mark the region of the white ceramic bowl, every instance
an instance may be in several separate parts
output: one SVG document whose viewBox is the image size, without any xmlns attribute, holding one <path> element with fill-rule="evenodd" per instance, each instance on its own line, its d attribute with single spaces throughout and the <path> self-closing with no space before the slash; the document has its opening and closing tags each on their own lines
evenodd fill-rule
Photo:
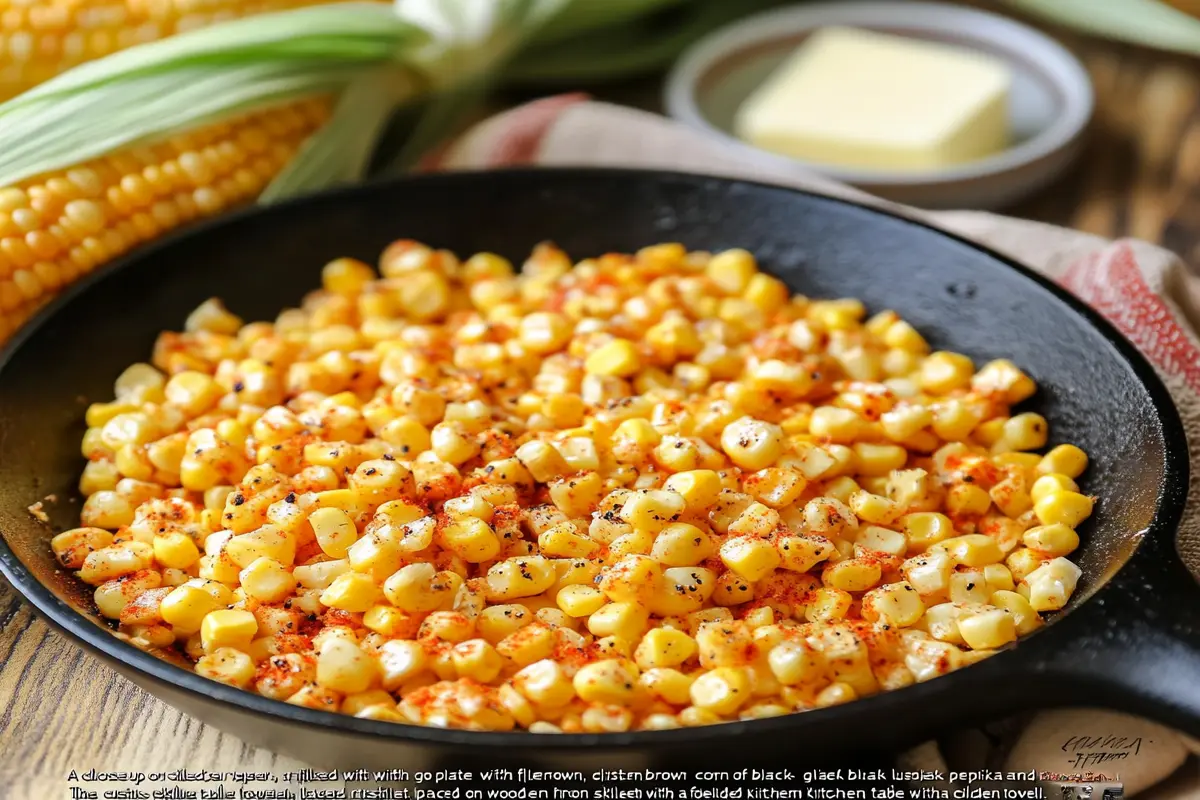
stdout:
<svg viewBox="0 0 1200 800">
<path fill-rule="evenodd" d="M 667 78 L 665 104 L 668 115 L 719 140 L 760 164 L 779 171 L 812 170 L 886 198 L 927 208 L 1003 208 L 1048 185 L 1066 170 L 1079 153 L 1094 104 L 1093 88 L 1086 70 L 1074 56 L 1047 35 L 1005 17 L 969 8 L 930 2 L 811 2 L 752 16 L 707 36 L 682 55 Z M 1006 60 L 1014 74 L 1009 113 L 1014 145 L 994 156 L 950 168 L 916 172 L 866 171 L 800 161 L 747 145 L 732 134 L 733 117 L 742 102 L 813 30 L 830 25 L 842 25 L 954 44 L 987 52 Z"/>
</svg>

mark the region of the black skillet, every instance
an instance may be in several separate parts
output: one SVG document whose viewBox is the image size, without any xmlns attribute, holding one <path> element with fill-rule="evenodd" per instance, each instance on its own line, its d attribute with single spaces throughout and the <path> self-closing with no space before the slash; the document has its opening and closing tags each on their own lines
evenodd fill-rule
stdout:
<svg viewBox="0 0 1200 800">
<path fill-rule="evenodd" d="M 148 692 L 244 740 L 317 763 L 426 769 L 501 761 L 552 767 L 637 769 L 652 764 L 727 764 L 784 758 L 790 764 L 809 763 L 911 745 L 939 732 L 1028 709 L 1083 704 L 1126 710 L 1200 736 L 1200 623 L 1195 582 L 1178 559 L 1173 543 L 1188 487 L 1188 451 L 1179 417 L 1164 387 L 1141 355 L 1105 321 L 1055 286 L 1005 258 L 919 224 L 835 200 L 758 184 L 665 173 L 610 170 L 515 171 L 421 177 L 339 191 L 226 218 L 154 245 L 68 292 L 3 352 L 0 363 L 0 571 L 55 626 Z M 1076 442 L 1092 456 L 1082 486 L 1101 498 L 1076 558 L 1085 575 L 1067 612 L 1008 652 L 936 680 L 834 708 L 774 719 L 664 732 L 561 736 L 474 733 L 394 725 L 297 708 L 211 682 L 119 642 L 95 617 L 87 593 L 56 567 L 47 544 L 53 531 L 28 513 L 28 505 L 52 493 L 59 501 L 46 504 L 55 527 L 74 527 L 85 402 L 110 398 L 112 381 L 127 364 L 147 358 L 158 331 L 178 328 L 189 311 L 209 296 L 221 296 L 246 319 L 269 319 L 317 285 L 321 265 L 346 254 L 372 261 L 387 243 L 405 236 L 464 253 L 491 250 L 519 260 L 540 240 L 553 240 L 577 257 L 676 240 L 696 249 L 747 248 L 795 290 L 814 296 L 862 298 L 871 309 L 896 308 L 938 347 L 958 349 L 978 360 L 1012 357 L 1042 388 L 1029 405 L 1051 420 L 1053 442 Z"/>
</svg>

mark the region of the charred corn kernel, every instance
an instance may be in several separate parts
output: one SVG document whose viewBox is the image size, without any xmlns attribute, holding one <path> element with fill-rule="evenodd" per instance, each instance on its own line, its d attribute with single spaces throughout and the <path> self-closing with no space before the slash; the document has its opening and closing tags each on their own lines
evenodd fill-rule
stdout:
<svg viewBox="0 0 1200 800">
<path fill-rule="evenodd" d="M 638 645 L 634 653 L 634 659 L 638 667 L 643 670 L 658 668 L 672 668 L 681 665 L 693 656 L 697 650 L 697 645 L 694 639 L 682 631 L 659 628 L 647 632 Z"/>
<path fill-rule="evenodd" d="M 355 642 L 342 638 L 333 638 L 325 641 L 320 648 L 316 665 L 316 684 L 323 688 L 348 694 L 366 692 L 379 677 L 379 667 Z"/>
<path fill-rule="evenodd" d="M 723 564 L 744 580 L 752 582 L 757 581 L 768 575 L 781 564 L 782 558 L 771 542 L 757 536 L 739 536 L 726 540 L 720 547 L 719 556 Z"/>
<path fill-rule="evenodd" d="M 1001 440 L 1008 448 L 1015 450 L 1035 450 L 1045 446 L 1048 435 L 1048 425 L 1044 417 L 1036 413 L 1028 412 L 1011 417 L 1004 425 Z"/>
<path fill-rule="evenodd" d="M 915 552 L 921 552 L 952 537 L 955 532 L 954 526 L 950 519 L 942 514 L 934 512 L 918 512 L 904 515 L 898 522 L 908 540 L 910 548 Z"/>
<path fill-rule="evenodd" d="M 1059 474 L 1070 479 L 1079 477 L 1086 469 L 1088 465 L 1088 457 L 1085 451 L 1074 445 L 1064 444 L 1053 448 L 1041 459 L 1036 470 L 1039 475 Z"/>
<path fill-rule="evenodd" d="M 1062 491 L 1047 494 L 1034 504 L 1034 512 L 1038 520 L 1044 525 L 1062 524 L 1074 528 L 1091 515 L 1094 503 L 1091 497 L 1073 491 Z"/>
<path fill-rule="evenodd" d="M 1040 616 L 1033 608 L 1027 599 L 1017 592 L 1008 590 L 1001 590 L 993 593 L 989 601 L 991 605 L 1006 611 L 1013 617 L 1017 635 L 1023 636 L 1042 626 L 1042 620 Z"/>
<path fill-rule="evenodd" d="M 782 456 L 784 446 L 782 429 L 776 425 L 749 417 L 743 417 L 728 424 L 721 433 L 720 444 L 725 453 L 737 466 L 749 470 L 762 470 L 771 466 Z"/>
<path fill-rule="evenodd" d="M 347 572 L 335 578 L 320 595 L 320 601 L 323 605 L 345 611 L 356 612 L 365 612 L 378 602 L 382 595 L 381 591 L 369 575 L 356 572 Z"/>
<path fill-rule="evenodd" d="M 1079 486 L 1069 477 L 1060 473 L 1042 474 L 1033 484 L 1029 493 L 1030 497 L 1034 504 L 1049 495 L 1059 492 L 1078 492 Z"/>
<path fill-rule="evenodd" d="M 1038 612 L 1056 611 L 1064 607 L 1076 588 L 1082 572 L 1075 564 L 1062 557 L 1057 557 L 1043 564 L 1022 579 L 1018 588 L 1019 593 L 1027 598 L 1031 607 Z"/>
<path fill-rule="evenodd" d="M 249 650 L 250 642 L 257 631 L 258 626 L 254 615 L 247 611 L 238 609 L 218 609 L 210 612 L 204 617 L 200 627 L 200 633 L 205 653 L 211 653 L 219 648 L 229 647 L 243 651 Z"/>
<path fill-rule="evenodd" d="M 960 617 L 957 622 L 960 635 L 967 645 L 975 650 L 999 648 L 1016 640 L 1017 636 L 1016 624 L 1013 615 L 1004 609 L 990 609 L 979 613 Z"/>
<path fill-rule="evenodd" d="M 1078 534 L 1071 528 L 1061 523 L 1057 523 L 1049 525 L 1036 526 L 1026 531 L 1022 540 L 1026 547 L 1036 551 L 1045 558 L 1054 558 L 1067 555 L 1078 548 L 1080 541 Z"/>
<path fill-rule="evenodd" d="M 308 521 L 323 552 L 334 559 L 340 559 L 345 557 L 350 547 L 358 539 L 358 532 L 353 520 L 346 512 L 338 508 L 327 507 L 314 510 L 308 517 Z"/>
</svg>

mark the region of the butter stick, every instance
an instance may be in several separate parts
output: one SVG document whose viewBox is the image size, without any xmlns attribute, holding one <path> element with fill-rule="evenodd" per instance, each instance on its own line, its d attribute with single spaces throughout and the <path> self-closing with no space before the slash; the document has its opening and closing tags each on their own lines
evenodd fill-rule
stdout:
<svg viewBox="0 0 1200 800">
<path fill-rule="evenodd" d="M 743 140 L 762 149 L 803 160 L 846 167 L 886 170 L 920 170 L 941 168 L 973 161 L 1003 150 L 1009 144 L 1008 109 L 1011 75 L 1007 64 L 993 56 L 950 45 L 843 27 L 827 27 L 815 33 L 741 106 L 735 120 L 735 133 Z"/>
</svg>

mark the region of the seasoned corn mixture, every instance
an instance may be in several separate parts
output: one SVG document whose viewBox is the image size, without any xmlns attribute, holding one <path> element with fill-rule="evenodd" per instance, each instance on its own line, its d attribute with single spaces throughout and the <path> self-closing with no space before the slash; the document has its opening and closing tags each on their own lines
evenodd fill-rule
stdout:
<svg viewBox="0 0 1200 800">
<path fill-rule="evenodd" d="M 88 407 L 81 526 L 52 539 L 59 561 L 95 587 L 95 604 L 126 638 L 145 648 L 179 648 L 200 675 L 289 703 L 379 720 L 460 728 L 558 733 L 665 729 L 779 715 L 831 705 L 930 679 L 993 654 L 1039 626 L 1072 595 L 1081 572 L 1068 558 L 1094 502 L 1076 483 L 1089 458 L 1070 443 L 1048 449 L 1047 420 L 1010 409 L 1035 392 L 1034 382 L 1009 360 L 977 365 L 957 352 L 932 352 L 920 333 L 891 310 L 868 316 L 860 301 L 794 296 L 742 249 L 710 254 L 666 244 L 574 263 L 552 244 L 539 245 L 520 270 L 494 253 L 457 256 L 403 239 L 384 251 L 377 268 L 346 257 L 324 267 L 321 289 L 271 322 L 245 323 L 212 299 L 192 312 L 182 333 L 162 333 L 149 364 L 134 364 L 115 381 L 115 399 Z"/>
</svg>

